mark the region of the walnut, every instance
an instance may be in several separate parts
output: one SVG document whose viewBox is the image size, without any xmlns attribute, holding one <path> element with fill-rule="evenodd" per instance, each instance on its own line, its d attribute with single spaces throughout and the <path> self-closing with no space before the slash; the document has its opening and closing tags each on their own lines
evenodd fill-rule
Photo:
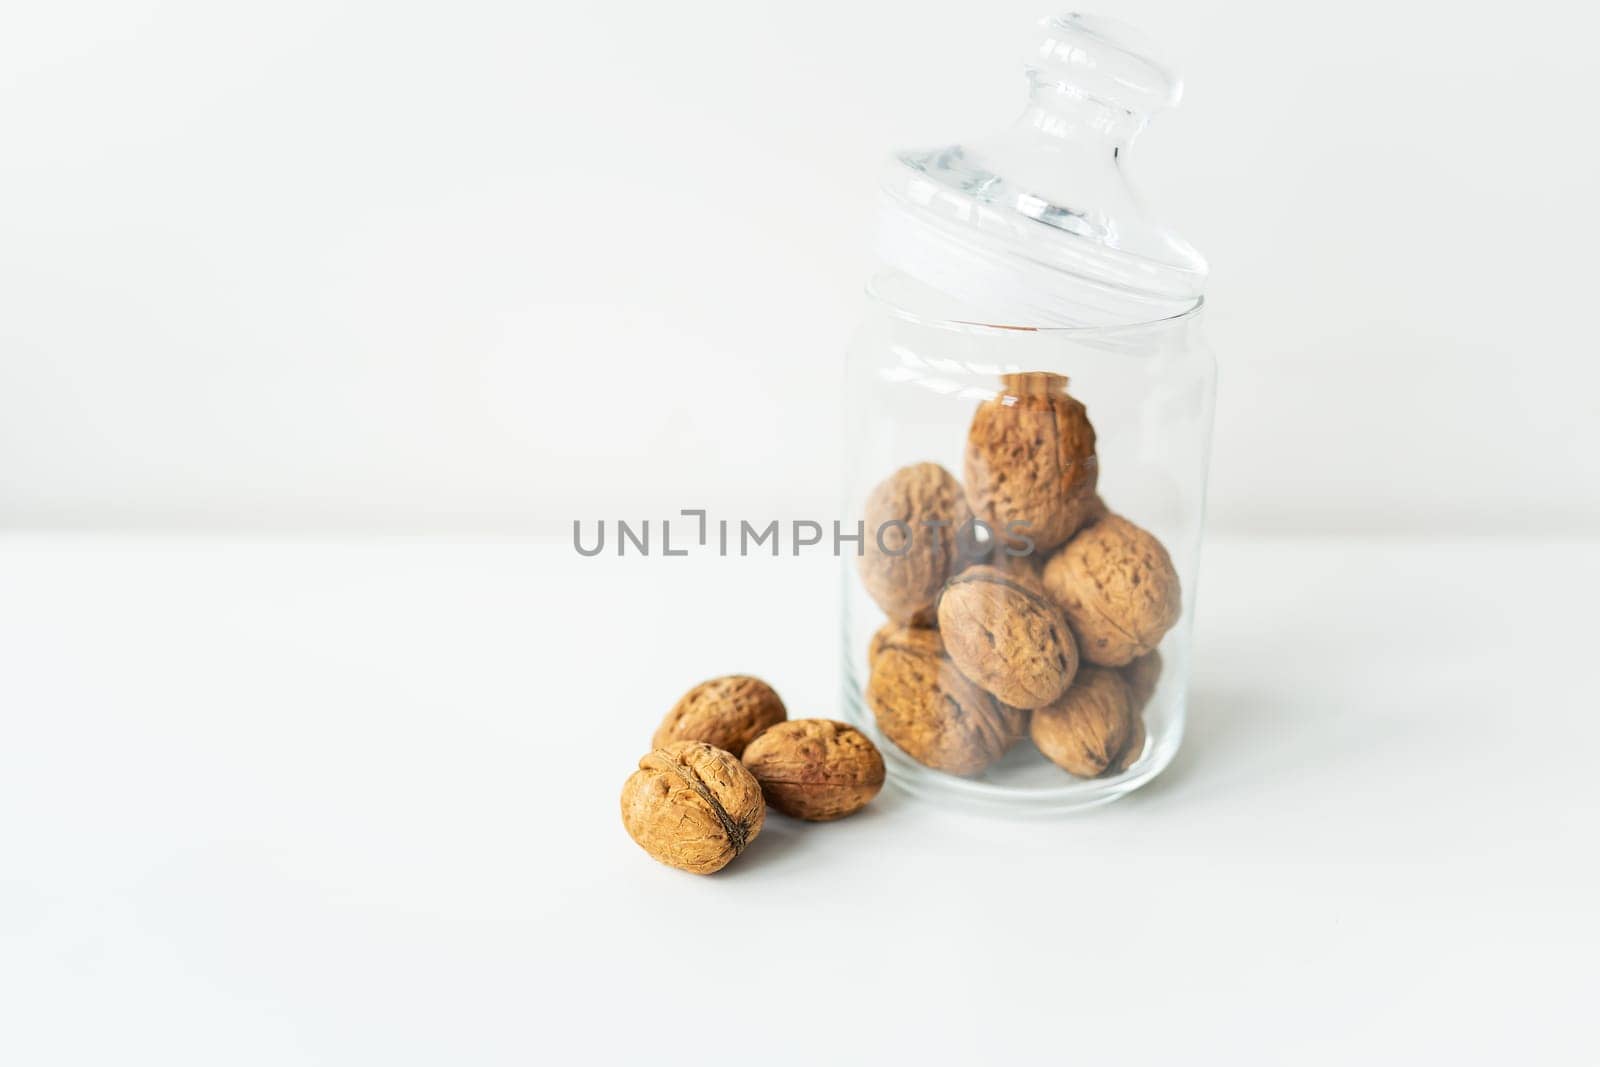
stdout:
<svg viewBox="0 0 1600 1067">
<path fill-rule="evenodd" d="M 1086 666 L 1070 689 L 1056 702 L 1033 713 L 1029 734 L 1042 754 L 1074 775 L 1087 778 L 1097 777 L 1111 770 L 1120 770 L 1119 759 L 1127 750 L 1134 733 L 1135 719 L 1127 686 L 1119 673 L 1108 669 Z"/>
<path fill-rule="evenodd" d="M 959 482 L 938 464 L 922 463 L 901 468 L 871 491 L 864 510 L 864 545 L 858 565 L 861 579 L 869 594 L 892 620 L 930 622 L 932 607 L 945 580 L 961 565 L 959 538 L 964 527 L 969 531 L 972 517 Z"/>
<path fill-rule="evenodd" d="M 919 654 L 943 658 L 946 654 L 942 640 L 937 630 L 931 627 L 891 622 L 885 624 L 876 631 L 870 641 L 868 651 L 869 666 L 886 647 L 897 646 Z"/>
<path fill-rule="evenodd" d="M 701 741 L 739 757 L 753 738 L 769 727 L 786 719 L 786 709 L 778 694 L 766 683 L 755 677 L 735 675 L 716 678 L 699 684 L 687 692 L 663 719 L 652 740 L 653 747 L 660 748 L 679 740 Z"/>
<path fill-rule="evenodd" d="M 621 798 L 622 821 L 633 840 L 658 861 L 697 874 L 710 874 L 724 867 L 758 836 L 764 822 L 765 808 L 759 784 L 739 760 L 727 752 L 698 741 L 676 741 L 645 756 L 624 785 Z"/>
<path fill-rule="evenodd" d="M 1096 437 L 1083 405 L 1066 392 L 1067 378 L 1047 372 L 1003 375 L 1001 393 L 979 405 L 969 429 L 964 468 L 968 500 L 975 516 L 991 525 L 1000 537 L 1015 540 L 1020 533 L 1033 541 L 1038 551 L 1047 552 L 1062 544 L 1083 524 L 1094 505 L 1097 478 Z"/>
<path fill-rule="evenodd" d="M 1181 612 L 1179 580 L 1167 551 L 1151 534 L 1114 513 L 1083 529 L 1045 565 L 1043 579 L 1047 593 L 1066 613 L 1085 659 L 1102 666 L 1121 666 L 1153 651 L 1167 631 L 1177 622 Z"/>
<path fill-rule="evenodd" d="M 1163 663 L 1160 651 L 1152 651 L 1131 661 L 1123 670 L 1124 677 L 1128 684 L 1135 712 L 1141 712 L 1147 706 L 1157 687 L 1162 671 Z"/>
<path fill-rule="evenodd" d="M 1142 718 L 1136 710 L 1133 715 L 1132 726 L 1129 739 L 1122 752 L 1108 770 L 1107 774 L 1119 774 L 1131 767 L 1143 754 L 1146 742 L 1146 729 Z"/>
<path fill-rule="evenodd" d="M 1163 666 L 1160 651 L 1154 651 L 1137 658 L 1120 671 L 1128 687 L 1133 718 L 1133 731 L 1122 755 L 1115 761 L 1110 773 L 1120 773 L 1136 762 L 1143 752 L 1146 739 L 1146 732 L 1142 713 L 1152 697 L 1159 681 Z"/>
<path fill-rule="evenodd" d="M 880 791 L 886 778 L 882 757 L 867 736 L 847 724 L 823 719 L 805 719 L 779 723 L 761 734 L 745 751 L 743 763 L 760 784 L 769 805 L 787 815 L 813 821 L 826 821 L 840 818 L 858 811 Z"/>
<path fill-rule="evenodd" d="M 901 626 L 886 634 L 881 630 L 865 695 L 885 736 L 908 755 L 927 766 L 958 775 L 976 775 L 1001 757 L 1026 729 L 1027 712 L 1003 704 L 962 675 L 949 660 L 937 630 Z"/>
<path fill-rule="evenodd" d="M 950 580 L 938 603 L 939 628 L 950 657 L 963 674 L 1004 703 L 1019 708 L 1039 708 L 1055 700 L 1069 685 L 1078 667 L 1077 649 L 1065 617 L 1036 580 L 1024 572 L 1011 572 L 988 565 L 970 568 Z"/>
<path fill-rule="evenodd" d="M 1034 552 L 1018 555 L 1014 555 L 1003 546 L 998 548 L 985 560 L 984 564 L 1029 587 L 1042 591 L 1042 572 L 1046 557 L 1042 553 Z"/>
</svg>

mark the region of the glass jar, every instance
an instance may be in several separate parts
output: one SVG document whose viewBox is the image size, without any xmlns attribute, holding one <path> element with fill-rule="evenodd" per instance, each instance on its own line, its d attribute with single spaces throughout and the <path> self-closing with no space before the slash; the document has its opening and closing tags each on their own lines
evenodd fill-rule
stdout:
<svg viewBox="0 0 1600 1067">
<path fill-rule="evenodd" d="M 1215 364 L 1201 337 L 1204 263 L 1179 237 L 1150 223 L 1120 176 L 1121 155 L 1151 113 L 1178 100 L 1178 80 L 1116 23 L 1073 15 L 1047 19 L 1028 65 L 1030 104 L 1014 127 L 983 143 L 898 155 L 885 171 L 880 253 L 886 267 L 869 283 L 866 315 L 849 351 L 846 394 L 845 524 L 861 532 L 860 553 L 844 560 L 845 713 L 879 744 L 893 779 L 916 794 L 1022 813 L 1064 811 L 1110 801 L 1153 778 L 1172 760 L 1183 733 L 1215 378 Z"/>
</svg>

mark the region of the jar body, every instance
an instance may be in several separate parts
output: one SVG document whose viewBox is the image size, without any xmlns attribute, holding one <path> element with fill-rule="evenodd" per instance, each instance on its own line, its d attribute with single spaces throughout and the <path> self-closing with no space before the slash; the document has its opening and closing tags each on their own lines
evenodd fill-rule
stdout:
<svg viewBox="0 0 1600 1067">
<path fill-rule="evenodd" d="M 1216 371 L 1200 332 L 1201 309 L 1150 324 L 1094 328 L 1032 328 L 1024 324 L 985 324 L 938 293 L 891 271 L 870 286 L 867 311 L 847 356 L 844 503 L 846 529 L 861 525 L 863 553 L 843 555 L 844 714 L 873 737 L 883 753 L 892 779 L 917 795 L 1022 814 L 1071 811 L 1117 798 L 1156 776 L 1175 755 L 1183 736 Z M 1079 653 L 1074 680 L 1046 709 L 1015 708 L 994 697 L 1001 716 L 981 731 L 985 758 L 955 764 L 907 740 L 887 674 L 873 686 L 875 659 L 868 648 L 897 624 L 930 631 L 944 625 L 942 640 L 954 646 L 955 605 L 944 606 L 942 581 L 992 574 L 1025 611 L 1035 601 L 1048 613 L 1060 607 Z M 982 466 L 975 468 L 968 434 L 980 432 L 973 422 L 982 404 L 1003 419 L 1016 401 L 1019 381 L 1057 381 L 1094 427 L 1091 461 L 1103 507 L 1121 519 L 1099 520 L 1089 512 L 1062 546 L 1034 545 L 1026 524 L 1011 532 L 984 521 L 993 511 L 974 482 L 1006 477 Z M 1138 660 L 1094 643 L 1094 604 L 1075 603 L 1081 627 L 1060 600 L 1074 567 L 1054 559 L 1084 539 L 1072 552 L 1112 566 L 1126 538 L 1114 538 L 1111 565 L 1087 541 L 1135 526 L 1140 545 L 1148 534 L 1161 548 L 1134 552 L 1125 592 L 1148 601 L 1150 555 L 1170 559 L 1172 613 L 1157 630 L 1141 630 Z M 1112 672 L 1127 689 L 1138 734 L 1101 774 L 1078 767 L 1076 775 L 1041 754 L 1049 738 L 1029 729 L 1029 716 L 1061 716 L 1074 686 Z M 938 464 L 949 476 L 917 467 L 918 477 L 934 478 L 968 501 L 976 518 L 965 534 L 942 544 L 884 526 L 883 485 L 914 464 Z M 922 721 L 920 738 L 971 727 L 971 700 L 988 700 L 988 689 L 1007 694 L 1006 683 L 959 661 L 941 660 L 933 672 L 961 671 L 953 698 L 937 692 L 918 704 L 917 715 L 938 717 L 945 706 L 962 721 Z M 867 574 L 900 551 L 912 557 L 931 550 L 944 568 L 927 588 L 930 605 L 913 615 Z M 1017 584 L 994 572 L 1015 555 L 1035 576 Z M 1054 632 L 1013 627 L 1006 619 L 985 628 L 992 649 L 996 634 Z M 1031 428 L 1016 449 L 1054 447 Z M 925 676 L 917 667 L 892 683 L 904 687 Z"/>
</svg>

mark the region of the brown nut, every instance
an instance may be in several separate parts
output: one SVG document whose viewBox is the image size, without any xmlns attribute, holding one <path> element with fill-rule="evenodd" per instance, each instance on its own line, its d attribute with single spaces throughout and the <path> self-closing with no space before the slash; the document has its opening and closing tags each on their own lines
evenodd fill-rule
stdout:
<svg viewBox="0 0 1600 1067">
<path fill-rule="evenodd" d="M 976 775 L 998 759 L 1026 730 L 1027 712 L 1004 705 L 963 676 L 948 659 L 937 631 L 903 626 L 879 641 L 865 695 L 885 736 L 908 755 L 927 766 L 956 775 Z"/>
<path fill-rule="evenodd" d="M 959 482 L 943 468 L 930 462 L 903 467 L 873 489 L 864 508 L 864 542 L 857 569 L 869 594 L 892 620 L 927 622 L 944 580 L 961 565 L 960 538 L 971 534 L 971 514 Z"/>
<path fill-rule="evenodd" d="M 813 821 L 835 820 L 860 810 L 883 788 L 886 770 L 881 756 L 868 737 L 848 724 L 822 719 L 785 721 L 767 730 L 747 747 L 742 762 L 760 784 L 769 806 L 787 815 Z"/>
<path fill-rule="evenodd" d="M 639 768 L 626 780 L 621 797 L 622 820 L 629 834 L 643 849 L 660 862 L 695 874 L 710 874 L 724 867 L 758 836 L 764 821 L 765 807 L 759 784 L 744 766 L 729 753 L 700 742 L 678 740 L 639 759 Z"/>
<path fill-rule="evenodd" d="M 1057 699 L 1070 683 L 1078 667 L 1078 651 L 1064 615 L 1031 577 L 987 565 L 970 568 L 950 580 L 939 601 L 938 612 L 939 629 L 951 659 L 965 676 L 1006 704 L 1020 708 L 1039 708 Z"/>
<path fill-rule="evenodd" d="M 1043 579 L 1046 592 L 1065 611 L 1085 659 L 1100 666 L 1121 666 L 1153 651 L 1182 613 L 1178 575 L 1166 550 L 1153 535 L 1114 513 L 1084 528 L 1045 565 Z"/>
<path fill-rule="evenodd" d="M 1049 759 L 1076 776 L 1088 778 L 1098 777 L 1114 767 L 1127 748 L 1134 731 L 1135 720 L 1126 683 L 1117 672 L 1086 665 L 1075 683 L 1058 701 L 1033 713 L 1029 734 L 1040 751 Z"/>
<path fill-rule="evenodd" d="M 867 661 L 869 666 L 897 631 L 902 628 L 902 624 L 891 621 L 881 626 L 872 636 L 869 640 L 867 655 Z"/>
<path fill-rule="evenodd" d="M 1146 729 L 1142 718 L 1136 710 L 1133 715 L 1132 726 L 1129 739 L 1121 753 L 1106 773 L 1111 774 L 1119 774 L 1131 767 L 1143 754 L 1146 742 Z"/>
<path fill-rule="evenodd" d="M 1132 765 L 1143 753 L 1146 741 L 1146 730 L 1143 719 L 1143 712 L 1152 697 L 1159 682 L 1163 667 L 1160 651 L 1153 651 L 1138 658 L 1120 670 L 1128 687 L 1133 718 L 1133 731 L 1123 753 L 1114 763 L 1109 773 L 1120 773 Z"/>
<path fill-rule="evenodd" d="M 786 709 L 778 694 L 766 683 L 756 677 L 735 675 L 711 679 L 692 688 L 675 705 L 662 721 L 652 738 L 653 747 L 660 748 L 679 740 L 701 741 L 739 757 L 752 739 L 769 727 L 786 719 Z"/>
<path fill-rule="evenodd" d="M 1148 704 L 1158 685 L 1163 667 L 1162 657 L 1159 651 L 1152 651 L 1131 661 L 1123 670 L 1124 677 L 1128 684 L 1135 713 L 1141 712 Z"/>
<path fill-rule="evenodd" d="M 1032 552 L 1014 555 L 1006 546 L 999 546 L 983 564 L 1001 572 L 1010 578 L 1033 589 L 1042 591 L 1042 572 L 1046 556 L 1040 553 Z"/>
<path fill-rule="evenodd" d="M 969 429 L 964 468 L 968 501 L 975 516 L 993 527 L 998 537 L 1014 540 L 1023 535 L 1041 552 L 1048 552 L 1066 541 L 1084 522 L 1094 506 L 1097 477 L 1096 436 L 1083 404 L 1066 392 L 1067 378 L 1046 372 L 1003 375 L 1000 394 L 980 404 Z"/>
<path fill-rule="evenodd" d="M 892 622 L 885 624 L 875 632 L 869 643 L 868 660 L 869 666 L 886 647 L 897 646 L 919 654 L 942 658 L 946 656 L 942 640 L 937 630 L 931 627 Z"/>
</svg>

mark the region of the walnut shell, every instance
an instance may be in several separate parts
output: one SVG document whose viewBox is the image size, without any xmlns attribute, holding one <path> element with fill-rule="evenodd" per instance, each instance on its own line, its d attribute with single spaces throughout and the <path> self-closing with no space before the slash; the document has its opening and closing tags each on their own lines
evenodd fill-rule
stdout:
<svg viewBox="0 0 1600 1067">
<path fill-rule="evenodd" d="M 903 627 L 884 637 L 874 658 L 865 695 L 885 736 L 908 755 L 927 766 L 960 776 L 977 774 L 999 759 L 1026 729 L 1027 712 L 1006 706 L 962 675 L 949 660 L 937 630 Z"/>
<path fill-rule="evenodd" d="M 869 666 L 882 650 L 897 631 L 902 628 L 902 624 L 891 621 L 882 625 L 872 636 L 869 640 L 867 655 L 867 661 Z"/>
<path fill-rule="evenodd" d="M 1112 670 L 1086 666 L 1070 689 L 1057 702 L 1033 712 L 1030 735 L 1038 749 L 1049 759 L 1076 776 L 1088 778 L 1097 777 L 1116 767 L 1134 733 L 1135 719 L 1127 686 L 1121 675 Z"/>
<path fill-rule="evenodd" d="M 1178 575 L 1166 550 L 1153 535 L 1114 513 L 1083 529 L 1044 566 L 1043 581 L 1047 593 L 1066 613 L 1084 658 L 1097 665 L 1121 666 L 1153 651 L 1182 613 Z"/>
<path fill-rule="evenodd" d="M 886 647 L 898 646 L 918 654 L 942 658 L 946 656 L 942 640 L 937 630 L 931 627 L 898 623 L 892 621 L 879 628 L 869 642 L 868 659 L 869 666 Z"/>
<path fill-rule="evenodd" d="M 1039 708 L 1055 700 L 1070 684 L 1079 664 L 1076 646 L 1065 617 L 1033 578 L 988 565 L 970 568 L 950 580 L 940 599 L 938 609 L 939 629 L 950 658 L 965 676 L 1006 704 L 1019 708 Z"/>
<path fill-rule="evenodd" d="M 752 739 L 769 727 L 787 718 L 786 708 L 776 692 L 764 681 L 750 676 L 734 675 L 711 679 L 690 689 L 667 714 L 655 732 L 652 742 L 653 748 L 662 748 L 674 741 L 685 740 L 701 741 L 739 757 Z"/>
<path fill-rule="evenodd" d="M 1027 373 L 1002 376 L 1002 392 L 978 406 L 969 430 L 964 467 L 968 501 L 975 516 L 995 528 L 999 536 L 1015 538 L 1012 524 L 1022 524 L 1019 532 L 1033 541 L 1038 551 L 1047 552 L 1063 543 L 1082 525 L 1094 506 L 1098 470 L 1095 432 L 1083 404 L 1066 393 L 1067 378 L 1055 374 Z"/>
<path fill-rule="evenodd" d="M 661 863 L 698 874 L 710 874 L 723 868 L 757 837 L 764 823 L 765 806 L 759 784 L 739 760 L 727 752 L 697 741 L 676 741 L 639 759 L 639 768 L 626 781 L 620 798 L 623 823 L 635 842 Z"/>
<path fill-rule="evenodd" d="M 1134 660 L 1120 671 L 1128 687 L 1133 718 L 1133 731 L 1123 753 L 1115 762 L 1109 773 L 1120 773 L 1132 765 L 1143 753 L 1146 740 L 1146 731 L 1142 713 L 1152 697 L 1162 674 L 1163 663 L 1160 651 L 1153 651 Z"/>
<path fill-rule="evenodd" d="M 1107 774 L 1119 774 L 1131 767 L 1143 754 L 1146 742 L 1146 729 L 1142 718 L 1136 710 L 1134 711 L 1130 736 L 1122 752 L 1108 769 Z"/>
<path fill-rule="evenodd" d="M 747 747 L 742 762 L 760 784 L 768 804 L 786 815 L 813 821 L 827 821 L 845 817 L 861 809 L 883 788 L 886 770 L 881 755 L 866 736 L 848 724 L 822 719 L 806 719 L 783 722 L 767 730 Z"/>
<path fill-rule="evenodd" d="M 1141 712 L 1148 704 L 1158 685 L 1163 667 L 1162 657 L 1159 651 L 1153 651 L 1135 659 L 1122 669 L 1124 677 L 1128 684 L 1135 712 Z"/>
<path fill-rule="evenodd" d="M 922 463 L 901 468 L 871 491 L 864 510 L 864 546 L 857 565 L 863 584 L 870 595 L 891 619 L 902 621 L 929 621 L 936 598 L 946 579 L 961 565 L 959 531 L 971 522 L 971 514 L 959 482 L 938 464 Z"/>
<path fill-rule="evenodd" d="M 1036 552 L 1014 555 L 1003 546 L 999 546 L 982 564 L 1000 571 L 1008 577 L 1034 589 L 1042 591 L 1042 571 L 1046 558 L 1044 554 Z"/>
</svg>

